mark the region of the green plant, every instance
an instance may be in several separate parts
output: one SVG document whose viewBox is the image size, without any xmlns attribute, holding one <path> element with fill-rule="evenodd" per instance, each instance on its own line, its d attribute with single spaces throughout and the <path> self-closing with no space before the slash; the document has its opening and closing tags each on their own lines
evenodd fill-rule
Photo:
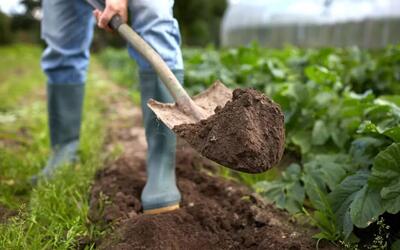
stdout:
<svg viewBox="0 0 400 250">
<path fill-rule="evenodd" d="M 274 202 L 279 207 L 287 210 L 292 213 L 305 213 L 311 216 L 315 224 L 322 230 L 315 238 L 347 242 L 357 242 L 357 237 L 353 232 L 353 228 L 366 228 L 380 218 L 385 212 L 398 213 L 400 208 L 398 201 L 400 190 L 397 167 L 400 159 L 396 158 L 400 129 L 399 96 L 391 94 L 398 93 L 399 80 L 399 46 L 390 46 L 383 51 L 374 54 L 354 48 L 344 49 L 316 49 L 301 50 L 289 47 L 283 50 L 263 49 L 254 44 L 250 47 L 226 50 L 218 52 L 209 47 L 206 51 L 189 50 L 185 51 L 186 73 L 186 82 L 190 90 L 195 93 L 204 89 L 204 85 L 209 86 L 214 80 L 219 79 L 230 87 L 252 87 L 263 91 L 282 106 L 285 114 L 287 151 L 295 151 L 300 157 L 300 162 L 291 165 L 276 179 L 252 183 L 256 190 Z"/>
<path fill-rule="evenodd" d="M 0 11 L 0 44 L 2 44 L 2 45 L 11 43 L 13 39 L 13 35 L 11 32 L 10 22 L 10 18 L 7 15 Z"/>
</svg>

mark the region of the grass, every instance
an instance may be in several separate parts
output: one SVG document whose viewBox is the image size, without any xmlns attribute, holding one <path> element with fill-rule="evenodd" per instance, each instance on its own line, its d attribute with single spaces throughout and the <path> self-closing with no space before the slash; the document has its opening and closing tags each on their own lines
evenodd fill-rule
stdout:
<svg viewBox="0 0 400 250">
<path fill-rule="evenodd" d="M 103 117 L 111 84 L 97 72 L 102 69 L 94 57 L 89 71 L 84 110 L 84 121 L 82 126 L 81 153 L 81 163 L 74 166 L 66 166 L 58 172 L 54 179 L 45 183 L 41 183 L 32 189 L 26 180 L 42 168 L 49 153 L 49 142 L 47 128 L 46 104 L 44 96 L 45 78 L 41 72 L 39 62 L 41 49 L 23 44 L 0 48 L 2 59 L 0 65 L 0 168 L 0 205 L 16 210 L 20 213 L 5 224 L 0 224 L 0 249 L 67 249 L 74 248 L 79 238 L 92 239 L 102 232 L 89 224 L 87 220 L 88 204 L 88 192 L 95 172 L 102 164 L 105 157 L 101 153 L 101 148 L 104 142 L 107 120 Z"/>
<path fill-rule="evenodd" d="M 44 76 L 38 68 L 39 67 L 38 60 L 40 57 L 41 51 L 39 48 L 28 45 L 17 45 L 10 47 L 0 47 L 0 53 L 1 57 L 0 64 L 0 94 L 2 94 L 0 105 L 0 111 L 5 111 L 13 107 L 21 98 L 25 98 L 34 88 L 44 83 Z M 4 93 L 7 96 L 3 96 Z"/>
<path fill-rule="evenodd" d="M 107 48 L 107 49 L 102 50 L 98 57 L 99 60 L 103 66 L 108 71 L 110 79 L 114 82 L 123 87 L 131 89 L 130 93 L 131 99 L 135 105 L 140 105 L 140 95 L 138 81 L 139 83 L 139 77 L 137 72 L 137 66 L 134 60 L 132 60 L 128 54 L 126 49 Z"/>
</svg>

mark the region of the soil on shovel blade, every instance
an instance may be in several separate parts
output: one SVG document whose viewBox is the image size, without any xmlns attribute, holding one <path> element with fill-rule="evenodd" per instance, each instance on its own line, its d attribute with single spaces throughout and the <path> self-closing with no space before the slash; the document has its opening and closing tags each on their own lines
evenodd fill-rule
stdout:
<svg viewBox="0 0 400 250">
<path fill-rule="evenodd" d="M 174 132 L 184 139 L 204 156 L 234 170 L 251 173 L 259 173 L 268 170 L 279 162 L 283 154 L 285 141 L 284 124 L 284 116 L 279 106 L 263 94 L 253 89 L 234 89 L 232 99 L 223 107 L 217 107 L 215 114 L 200 122 L 192 124 L 184 124 L 173 127 Z"/>
<path fill-rule="evenodd" d="M 247 187 L 235 181 L 225 179 L 217 175 L 215 165 L 210 161 L 202 157 L 183 142 L 179 142 L 177 157 L 177 175 L 178 185 L 182 195 L 181 209 L 172 212 L 155 215 L 143 215 L 140 200 L 140 194 L 146 179 L 145 165 L 146 147 L 144 132 L 141 126 L 140 110 L 131 108 L 130 103 L 119 99 L 117 103 L 112 104 L 116 111 L 116 120 L 112 121 L 106 147 L 110 152 L 123 151 L 116 159 L 108 161 L 105 168 L 97 173 L 91 192 L 89 218 L 91 222 L 109 228 L 106 234 L 96 241 L 96 249 L 315 249 L 315 241 L 311 240 L 312 230 L 308 227 L 296 224 L 290 216 L 270 204 L 267 204 Z"/>
</svg>

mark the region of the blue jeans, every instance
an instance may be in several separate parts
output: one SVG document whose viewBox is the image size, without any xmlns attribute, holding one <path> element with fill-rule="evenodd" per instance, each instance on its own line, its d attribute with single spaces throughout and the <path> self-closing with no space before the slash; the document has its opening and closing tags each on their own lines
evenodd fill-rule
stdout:
<svg viewBox="0 0 400 250">
<path fill-rule="evenodd" d="M 42 56 L 42 67 L 48 79 L 48 84 L 84 84 L 86 79 L 86 73 L 89 62 L 89 50 L 93 35 L 93 29 L 95 25 L 91 7 L 83 0 L 44 0 L 42 4 L 43 12 L 41 35 L 48 45 Z M 180 47 L 180 36 L 178 24 L 172 14 L 173 0 L 132 0 L 129 5 L 129 9 L 132 19 L 131 27 L 157 51 L 171 69 L 178 70 L 183 70 L 183 62 Z M 133 48 L 129 48 L 129 53 L 137 62 L 140 70 L 147 71 L 152 70 L 150 65 Z"/>
</svg>

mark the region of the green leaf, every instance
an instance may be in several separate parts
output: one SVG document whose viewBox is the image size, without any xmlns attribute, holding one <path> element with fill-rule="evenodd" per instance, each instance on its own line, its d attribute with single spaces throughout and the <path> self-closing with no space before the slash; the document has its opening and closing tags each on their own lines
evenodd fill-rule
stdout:
<svg viewBox="0 0 400 250">
<path fill-rule="evenodd" d="M 381 192 L 381 195 L 383 199 L 383 204 L 387 212 L 394 214 L 400 212 L 400 183 L 398 182 L 392 182 L 390 186 L 383 188 Z"/>
<path fill-rule="evenodd" d="M 382 132 L 378 131 L 378 127 L 373 123 L 371 121 L 367 120 L 368 121 L 365 121 L 361 124 L 360 125 L 357 131 L 357 133 L 376 133 L 378 134 Z"/>
<path fill-rule="evenodd" d="M 343 149 L 346 143 L 350 138 L 350 134 L 344 129 L 336 126 L 331 126 L 330 131 L 330 135 L 332 139 L 336 146 Z"/>
<path fill-rule="evenodd" d="M 379 190 L 372 188 L 365 184 L 364 186 L 355 196 L 353 201 L 350 206 L 350 213 L 352 221 L 356 226 L 360 228 L 364 228 L 373 222 L 377 220 L 379 215 L 381 215 L 384 211 L 382 204 L 381 196 L 380 195 Z"/>
<path fill-rule="evenodd" d="M 328 187 L 332 190 L 336 188 L 339 183 L 343 180 L 347 173 L 345 169 L 346 166 L 342 164 L 333 162 L 326 162 L 321 170 L 322 176 L 324 180 Z"/>
<path fill-rule="evenodd" d="M 348 163 L 347 163 L 349 159 L 347 155 L 341 154 L 321 154 L 319 155 L 313 155 L 312 159 L 304 164 L 304 177 L 310 176 L 317 182 L 319 187 L 323 190 L 326 185 L 331 191 L 346 177 L 347 173 L 347 169 L 349 169 Z M 303 180 L 306 185 L 309 180 Z"/>
<path fill-rule="evenodd" d="M 361 167 L 370 167 L 373 163 L 375 157 L 379 152 L 380 147 L 384 146 L 385 141 L 372 137 L 361 137 L 354 140 L 351 145 L 349 153 L 352 157 L 354 163 Z"/>
<path fill-rule="evenodd" d="M 360 206 L 352 205 L 354 201 L 362 198 L 362 191 L 367 182 L 369 175 L 369 171 L 365 170 L 359 170 L 356 174 L 349 176 L 342 181 L 338 187 L 331 192 L 328 196 L 334 212 L 337 218 L 338 226 L 343 234 L 344 238 L 348 238 L 353 230 L 352 214 L 354 214 L 357 212 L 362 213 L 364 208 L 358 210 L 356 209 Z M 351 206 L 354 206 L 354 211 L 353 212 Z M 358 203 L 361 201 L 357 201 Z"/>
<path fill-rule="evenodd" d="M 393 140 L 395 142 L 400 142 L 400 125 L 393 127 L 386 128 L 384 127 L 382 128 L 380 127 L 368 120 L 369 121 L 364 121 L 359 127 L 357 131 L 357 133 L 363 134 L 382 135 L 386 136 Z"/>
<path fill-rule="evenodd" d="M 295 132 L 291 137 L 292 142 L 296 145 L 299 146 L 302 154 L 305 154 L 309 152 L 311 148 L 311 143 L 310 141 L 311 137 L 311 133 L 307 131 L 301 130 L 299 130 Z"/>
<path fill-rule="evenodd" d="M 269 70 L 272 75 L 275 79 L 284 79 L 285 75 L 284 69 L 283 71 L 282 69 L 282 65 L 279 65 L 279 62 L 275 60 L 274 61 L 269 59 L 266 63 Z"/>
<path fill-rule="evenodd" d="M 325 107 L 331 105 L 338 97 L 336 93 L 329 90 L 330 91 L 325 91 L 317 93 L 313 98 L 315 102 L 320 106 L 318 107 Z"/>
<path fill-rule="evenodd" d="M 326 206 L 325 201 L 324 203 L 324 198 L 327 194 L 327 191 L 325 186 L 322 180 L 321 181 L 321 176 L 317 175 L 314 171 L 314 173 L 308 173 L 304 175 L 302 179 L 304 184 L 305 191 L 313 207 L 319 210 L 324 210 Z"/>
<path fill-rule="evenodd" d="M 384 131 L 383 133 L 384 135 L 390 138 L 395 142 L 400 142 L 400 125 L 395 127 L 385 130 L 387 131 Z"/>
<path fill-rule="evenodd" d="M 384 208 L 390 213 L 398 213 L 400 210 L 400 149 L 400 143 L 394 143 L 382 151 L 376 156 L 372 170 L 371 176 L 369 179 L 369 184 L 372 186 L 381 190 L 380 194 L 383 200 Z"/>
<path fill-rule="evenodd" d="M 325 211 L 325 213 L 331 213 L 331 206 L 328 197 L 328 191 L 327 186 L 332 190 L 343 179 L 346 174 L 343 165 L 333 162 L 319 162 L 319 160 L 326 160 L 330 157 L 324 157 L 316 156 L 316 160 L 309 162 L 304 165 L 304 173 L 302 177 L 302 180 L 304 184 L 305 191 L 313 207 L 321 211 Z"/>
<path fill-rule="evenodd" d="M 305 73 L 308 78 L 313 81 L 319 84 L 332 84 L 336 82 L 337 80 L 337 76 L 334 72 L 330 71 L 326 68 L 321 66 L 317 66 L 313 65 L 314 66 L 309 66 L 305 69 Z"/>
<path fill-rule="evenodd" d="M 297 213 L 301 211 L 303 203 L 305 196 L 304 188 L 300 182 L 301 169 L 298 164 L 291 164 L 282 174 L 282 178 L 274 181 L 265 181 L 259 182 L 254 185 L 255 190 L 265 196 L 276 204 L 277 207 L 288 210 L 291 213 Z"/>
<path fill-rule="evenodd" d="M 312 143 L 315 145 L 322 145 L 326 143 L 330 136 L 327 126 L 326 126 L 324 121 L 320 120 L 317 120 L 314 125 L 312 132 Z"/>
<path fill-rule="evenodd" d="M 286 96 L 292 97 L 296 102 L 301 103 L 306 103 L 308 100 L 309 102 L 310 94 L 307 88 L 305 88 L 303 84 L 295 83 L 290 83 L 292 84 L 287 84 L 286 88 L 288 88 L 282 94 Z"/>
<path fill-rule="evenodd" d="M 379 187 L 383 187 L 392 181 L 400 178 L 400 143 L 394 143 L 388 147 L 383 151 L 382 151 L 376 156 L 372 170 L 372 174 L 369 182 L 373 185 Z"/>
<path fill-rule="evenodd" d="M 337 240 L 339 235 L 338 235 L 336 226 L 336 222 L 334 216 L 328 211 L 315 211 L 313 215 L 313 219 L 321 230 L 323 231 L 319 233 L 314 235 L 313 234 L 313 238 L 320 239 L 325 239 L 333 241 Z"/>
<path fill-rule="evenodd" d="M 400 250 L 400 239 L 398 239 L 392 244 L 391 249 L 392 250 Z"/>
<path fill-rule="evenodd" d="M 385 100 L 393 103 L 400 107 L 400 95 L 383 95 L 385 96 L 380 96 L 379 99 Z"/>
</svg>

